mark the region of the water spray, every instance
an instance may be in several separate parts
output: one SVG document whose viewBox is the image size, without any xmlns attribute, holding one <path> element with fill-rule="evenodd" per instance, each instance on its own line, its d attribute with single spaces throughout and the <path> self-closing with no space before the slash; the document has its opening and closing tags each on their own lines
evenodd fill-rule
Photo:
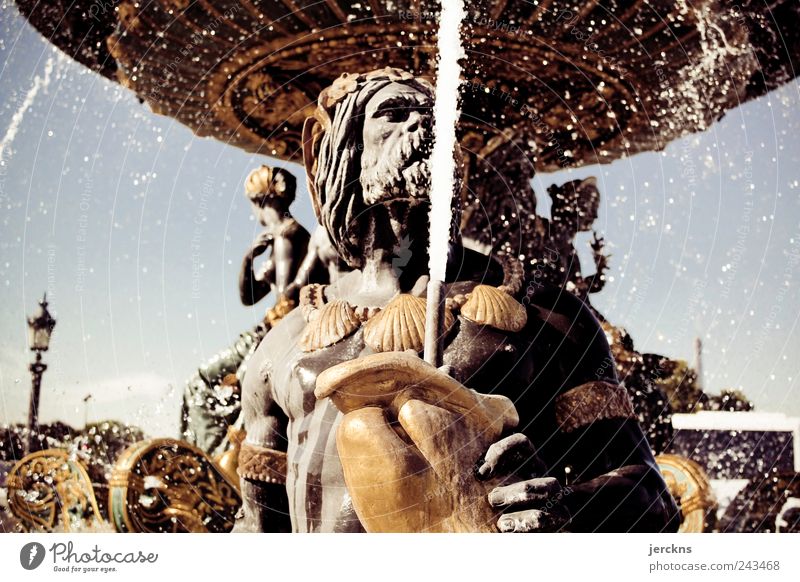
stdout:
<svg viewBox="0 0 800 582">
<path fill-rule="evenodd" d="M 429 250 L 429 265 L 430 279 L 428 283 L 424 351 L 424 360 L 437 367 L 442 364 L 442 342 L 445 298 L 444 293 L 444 283 L 448 258 L 455 170 L 454 150 L 456 145 L 456 126 L 460 112 L 458 99 L 461 73 L 460 59 L 464 57 L 460 28 L 465 15 L 463 0 L 442 0 L 437 41 L 438 57 L 434 110 L 434 143 L 430 164 L 432 169 Z"/>
</svg>

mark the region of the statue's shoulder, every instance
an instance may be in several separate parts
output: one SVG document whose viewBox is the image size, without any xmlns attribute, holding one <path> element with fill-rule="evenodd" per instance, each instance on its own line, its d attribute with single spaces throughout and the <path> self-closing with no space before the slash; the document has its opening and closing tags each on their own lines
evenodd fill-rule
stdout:
<svg viewBox="0 0 800 582">
<path fill-rule="evenodd" d="M 522 299 L 528 314 L 528 320 L 525 331 L 536 351 L 543 357 L 559 361 L 560 373 L 570 377 L 570 381 L 564 386 L 575 385 L 587 381 L 600 379 L 615 380 L 615 369 L 611 352 L 604 330 L 587 303 L 565 289 L 556 287 L 545 287 Z"/>
<path fill-rule="evenodd" d="M 311 236 L 307 229 L 300 224 L 297 220 L 292 217 L 288 217 L 283 222 L 278 233 L 281 237 L 293 239 L 300 237 L 304 238 L 307 241 Z"/>
<path fill-rule="evenodd" d="M 546 286 L 522 298 L 522 303 L 527 307 L 529 319 L 534 325 L 547 323 L 554 327 L 562 328 L 564 335 L 570 335 L 579 331 L 587 329 L 593 333 L 598 330 L 602 333 L 602 327 L 587 303 L 572 293 L 562 288 Z"/>
<path fill-rule="evenodd" d="M 300 309 L 295 308 L 274 325 L 265 335 L 257 349 L 261 353 L 263 357 L 275 362 L 288 361 L 287 358 L 292 351 L 297 349 L 297 342 L 301 335 L 306 323 Z"/>
</svg>

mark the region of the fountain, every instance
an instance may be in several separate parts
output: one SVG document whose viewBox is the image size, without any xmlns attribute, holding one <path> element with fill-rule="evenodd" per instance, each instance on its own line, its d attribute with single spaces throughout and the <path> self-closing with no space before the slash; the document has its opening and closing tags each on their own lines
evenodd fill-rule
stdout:
<svg viewBox="0 0 800 582">
<path fill-rule="evenodd" d="M 639 0 L 620 2 L 574 2 L 555 9 L 550 2 L 497 1 L 449 3 L 440 11 L 438 3 L 425 1 L 394 8 L 394 3 L 377 0 L 349 6 L 333 0 L 296 9 L 287 2 L 220 3 L 213 6 L 162 0 L 143 4 L 129 0 L 43 4 L 16 0 L 21 11 L 35 27 L 72 58 L 135 92 L 154 112 L 173 117 L 200 135 L 213 137 L 248 151 L 299 162 L 308 151 L 302 124 L 317 113 L 317 95 L 343 73 L 398 66 L 414 77 L 437 75 L 435 107 L 436 139 L 432 160 L 430 262 L 425 360 L 437 367 L 441 362 L 441 337 L 448 317 L 443 292 L 453 193 L 464 212 L 459 227 L 470 248 L 520 259 L 515 278 L 565 288 L 584 299 L 602 286 L 606 261 L 601 238 L 595 238 L 596 275 L 590 279 L 571 267 L 575 232 L 590 230 L 599 193 L 592 179 L 553 187 L 551 197 L 578 226 L 556 216 L 548 222 L 537 215 L 530 180 L 535 173 L 609 162 L 640 152 L 658 151 L 680 136 L 704 130 L 732 108 L 793 79 L 792 58 L 797 45 L 797 3 L 781 0 L 772 4 L 772 19 L 755 6 L 730 6 L 711 0 L 691 4 L 678 0 L 654 7 Z M 503 284 L 496 287 L 523 300 L 534 293 Z M 469 320 L 468 297 L 450 302 Z M 778 34 L 787 42 L 787 52 L 775 51 L 770 39 Z M 558 239 L 554 258 L 546 255 L 544 240 Z M 463 169 L 464 189 L 454 188 L 453 174 Z M 464 157 L 462 169 L 453 159 L 456 142 Z M 214 480 L 229 486 L 224 475 L 210 468 Z M 368 325 L 367 313 L 348 324 Z M 459 21 L 463 34 L 463 54 L 459 49 Z M 275 465 L 285 465 L 285 456 L 275 455 Z M 693 527 L 705 527 L 695 513 Z M 307 307 L 322 311 L 325 301 Z M 690 476 L 696 469 L 681 467 Z"/>
</svg>

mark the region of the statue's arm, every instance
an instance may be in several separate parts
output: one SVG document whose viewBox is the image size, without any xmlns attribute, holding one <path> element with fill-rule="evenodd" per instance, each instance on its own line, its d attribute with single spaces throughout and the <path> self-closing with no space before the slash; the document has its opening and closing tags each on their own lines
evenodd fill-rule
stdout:
<svg viewBox="0 0 800 582">
<path fill-rule="evenodd" d="M 274 256 L 269 259 L 259 274 L 255 273 L 253 267 L 255 258 L 265 252 L 272 245 L 274 250 L 272 238 L 268 235 L 262 234 L 255 241 L 243 258 L 239 276 L 239 291 L 242 304 L 248 306 L 254 305 L 269 293 L 271 289 L 271 285 L 275 275 Z"/>
<path fill-rule="evenodd" d="M 571 516 L 569 528 L 573 531 L 675 531 L 678 524 L 678 511 L 656 464 L 650 447 L 636 418 L 627 392 L 617 379 L 614 361 L 602 328 L 583 302 L 570 294 L 561 292 L 546 299 L 540 312 L 548 323 L 540 329 L 541 337 L 549 337 L 549 353 L 558 364 L 542 371 L 552 397 L 555 432 L 548 457 L 556 460 L 549 473 L 564 480 L 569 488 L 561 499 Z"/>
<path fill-rule="evenodd" d="M 680 523 L 677 506 L 669 493 L 657 468 L 648 462 L 633 463 L 633 459 L 621 467 L 591 479 L 583 479 L 572 485 L 567 486 L 563 501 L 571 516 L 570 531 L 583 532 L 676 532 Z"/>
<path fill-rule="evenodd" d="M 287 418 L 274 400 L 268 352 L 263 345 L 256 351 L 248 364 L 248 369 L 243 382 L 242 407 L 247 435 L 242 445 L 239 461 L 243 506 L 237 519 L 235 532 L 282 532 L 291 531 L 285 480 L 287 439 L 286 434 Z"/>
<path fill-rule="evenodd" d="M 567 486 L 562 502 L 571 516 L 569 530 L 579 532 L 651 532 L 676 531 L 679 524 L 677 506 L 668 491 L 654 459 L 649 445 L 630 407 L 625 389 L 617 384 L 608 382 L 578 386 L 556 400 L 558 431 L 554 440 L 563 456 L 554 472 L 565 479 Z"/>
<path fill-rule="evenodd" d="M 295 257 L 296 251 L 295 246 L 295 242 L 290 236 L 280 236 L 275 239 L 271 260 L 274 269 L 273 274 L 275 284 L 276 298 L 284 295 L 291 281 L 291 277 L 296 260 Z"/>
<path fill-rule="evenodd" d="M 322 266 L 322 261 L 319 255 L 318 231 L 315 231 L 310 238 L 307 248 L 307 251 L 301 263 L 293 280 L 287 287 L 285 294 L 291 299 L 297 299 L 301 288 L 311 282 L 312 274 Z"/>
<path fill-rule="evenodd" d="M 601 531 L 676 531 L 679 521 L 678 510 L 661 476 L 650 448 L 635 417 L 627 392 L 618 382 L 614 362 L 602 328 L 585 305 L 570 293 L 555 288 L 534 295 L 529 311 L 528 337 L 533 374 L 530 387 L 516 402 L 523 434 L 512 435 L 496 443 L 488 451 L 479 474 L 491 475 L 510 460 L 515 466 L 527 470 L 517 473 L 527 481 L 497 488 L 489 496 L 490 503 L 505 511 L 498 522 L 499 531 L 556 531 L 564 529 L 578 532 Z"/>
</svg>

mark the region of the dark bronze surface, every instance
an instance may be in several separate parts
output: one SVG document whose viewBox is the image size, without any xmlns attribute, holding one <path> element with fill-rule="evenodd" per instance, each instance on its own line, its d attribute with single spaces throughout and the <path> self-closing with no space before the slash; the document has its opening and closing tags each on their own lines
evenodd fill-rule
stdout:
<svg viewBox="0 0 800 582">
<path fill-rule="evenodd" d="M 575 531 L 656 531 L 677 529 L 677 509 L 667 490 L 637 420 L 623 417 L 604 418 L 568 431 L 559 426 L 555 410 L 556 397 L 578 386 L 599 381 L 618 383 L 604 332 L 585 304 L 574 295 L 557 287 L 544 287 L 522 298 L 527 310 L 527 324 L 516 332 L 506 332 L 459 317 L 444 340 L 444 363 L 450 376 L 477 392 L 503 394 L 513 401 L 520 416 L 519 437 L 530 444 L 540 472 L 524 475 L 533 490 L 547 492 L 557 509 L 545 510 L 515 507 L 497 523 L 502 531 L 569 529 Z M 356 269 L 323 290 L 326 303 L 341 300 L 359 308 L 384 308 L 399 292 L 424 296 L 427 264 L 427 189 L 410 196 L 400 176 L 417 162 L 416 151 L 426 139 L 416 140 L 415 132 L 428 132 L 430 93 L 426 86 L 395 71 L 384 71 L 336 84 L 320 98 L 320 107 L 306 132 L 305 161 L 318 218 L 327 229 L 332 244 Z M 343 508 L 349 507 L 342 469 L 336 451 L 335 431 L 341 415 L 329 399 L 313 396 L 318 375 L 331 367 L 375 352 L 365 343 L 363 326 L 329 346 L 305 353 L 297 344 L 308 324 L 304 310 L 296 309 L 271 330 L 254 354 L 243 384 L 243 410 L 250 444 L 288 452 L 287 493 L 293 531 L 331 531 L 341 528 Z M 501 261 L 464 248 L 454 233 L 449 259 L 446 295 L 454 300 L 471 292 L 479 284 L 497 287 L 509 278 Z M 250 481 L 244 496 L 244 515 L 236 525 L 239 530 L 269 531 L 280 527 L 258 483 Z M 416 239 L 401 273 L 391 263 L 399 241 Z M 363 170 L 362 153 L 370 159 L 388 159 L 395 165 L 379 176 Z M 501 491 L 495 490 L 493 505 L 510 510 Z M 527 459 L 506 469 L 514 474 L 528 466 Z M 395 176 L 390 188 L 385 188 L 387 176 Z M 416 167 L 426 178 L 427 166 Z M 453 218 L 459 218 L 457 200 Z"/>
</svg>

